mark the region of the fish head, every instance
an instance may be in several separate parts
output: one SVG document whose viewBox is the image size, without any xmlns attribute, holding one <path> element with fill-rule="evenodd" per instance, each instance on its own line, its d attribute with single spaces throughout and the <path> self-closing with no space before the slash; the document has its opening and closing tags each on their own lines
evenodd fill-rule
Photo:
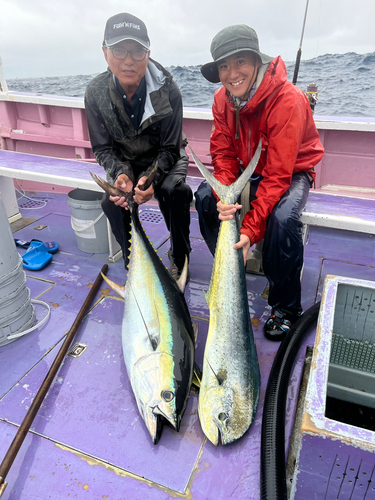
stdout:
<svg viewBox="0 0 375 500">
<path fill-rule="evenodd" d="M 199 402 L 199 416 L 203 432 L 210 441 L 216 446 L 220 443 L 224 445 L 232 442 L 240 438 L 249 427 L 249 419 L 251 419 L 252 412 L 245 397 L 237 393 L 233 388 L 223 385 L 219 385 L 208 389 Z"/>
<path fill-rule="evenodd" d="M 179 431 L 180 423 L 186 404 L 181 407 L 181 385 L 176 379 L 174 375 L 174 361 L 172 356 L 163 352 L 155 352 L 141 358 L 136 364 L 133 371 L 132 380 L 132 386 L 139 410 L 144 420 L 153 441 L 155 445 L 160 438 L 164 421 L 167 421 L 175 430 Z"/>
</svg>

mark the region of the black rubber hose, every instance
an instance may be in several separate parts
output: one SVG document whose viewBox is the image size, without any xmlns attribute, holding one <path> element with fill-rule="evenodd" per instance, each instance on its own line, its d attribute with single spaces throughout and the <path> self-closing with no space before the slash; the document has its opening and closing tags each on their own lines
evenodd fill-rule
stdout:
<svg viewBox="0 0 375 500">
<path fill-rule="evenodd" d="M 291 327 L 288 333 L 280 345 L 272 366 L 267 386 L 263 411 L 261 442 L 261 467 L 260 474 L 261 500 L 287 500 L 286 475 L 285 452 L 285 413 L 288 385 L 293 365 L 299 349 L 312 324 L 317 321 L 320 307 L 320 301 L 307 310 Z"/>
</svg>

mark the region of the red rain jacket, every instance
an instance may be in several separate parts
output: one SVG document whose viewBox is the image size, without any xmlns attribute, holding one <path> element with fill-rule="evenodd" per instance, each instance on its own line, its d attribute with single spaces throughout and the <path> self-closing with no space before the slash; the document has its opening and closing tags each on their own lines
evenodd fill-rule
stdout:
<svg viewBox="0 0 375 500">
<path fill-rule="evenodd" d="M 292 174 L 302 171 L 308 172 L 315 179 L 313 168 L 322 158 L 324 151 L 314 121 L 308 100 L 300 89 L 287 80 L 287 71 L 281 57 L 276 57 L 271 63 L 254 95 L 240 111 L 239 139 L 235 141 L 236 123 L 236 113 L 233 104 L 224 87 L 215 92 L 213 107 L 214 122 L 212 131 L 210 148 L 215 177 L 226 185 L 230 185 L 238 178 L 241 168 L 246 168 L 255 152 L 258 142 L 262 138 L 262 152 L 254 174 L 259 174 L 263 176 L 257 191 L 257 199 L 252 203 L 253 209 L 246 213 L 240 233 L 248 236 L 252 245 L 262 240 L 266 229 L 267 219 L 276 204 L 290 186 Z"/>
</svg>

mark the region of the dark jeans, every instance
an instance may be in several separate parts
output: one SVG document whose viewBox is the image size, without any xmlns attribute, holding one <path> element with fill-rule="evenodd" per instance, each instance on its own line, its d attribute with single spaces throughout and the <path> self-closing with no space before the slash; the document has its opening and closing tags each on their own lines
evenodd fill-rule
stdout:
<svg viewBox="0 0 375 500">
<path fill-rule="evenodd" d="M 187 156 L 183 156 L 174 166 L 162 181 L 155 192 L 154 196 L 158 201 L 160 209 L 164 217 L 167 227 L 170 232 L 171 248 L 172 255 L 178 268 L 182 270 L 185 260 L 185 256 L 189 256 L 191 250 L 189 238 L 190 214 L 190 204 L 192 200 L 192 192 L 190 186 L 185 182 L 186 178 L 188 161 Z M 110 223 L 114 236 L 121 247 L 123 251 L 125 265 L 127 268 L 129 261 L 129 247 L 131 224 L 131 218 L 130 211 L 117 206 L 113 202 L 109 200 L 109 195 L 105 192 L 102 202 L 102 208 Z"/>
<path fill-rule="evenodd" d="M 293 175 L 290 187 L 275 206 L 268 219 L 262 254 L 264 272 L 269 282 L 269 291 L 268 304 L 274 308 L 282 308 L 294 313 L 302 311 L 301 302 L 301 287 L 300 276 L 303 264 L 302 222 L 300 220 L 300 215 L 305 207 L 310 187 L 310 181 L 308 175 L 304 172 Z M 209 185 L 204 181 L 199 187 L 195 194 L 196 202 L 196 207 L 199 217 L 200 230 L 212 254 L 214 255 L 220 222 L 216 206 L 217 202 Z M 256 198 L 256 191 L 260 181 L 256 181 L 251 183 L 250 202 Z"/>
</svg>

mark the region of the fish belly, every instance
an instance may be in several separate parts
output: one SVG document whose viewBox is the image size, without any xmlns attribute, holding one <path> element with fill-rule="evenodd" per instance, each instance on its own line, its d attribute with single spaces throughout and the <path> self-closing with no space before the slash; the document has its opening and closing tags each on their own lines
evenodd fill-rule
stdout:
<svg viewBox="0 0 375 500">
<path fill-rule="evenodd" d="M 122 339 L 124 358 L 128 373 L 130 372 L 133 365 L 141 358 L 151 353 L 157 348 L 169 353 L 172 344 L 169 312 L 168 305 L 158 274 L 149 255 L 148 250 L 139 236 L 133 235 L 132 241 L 131 260 L 125 291 L 124 302 L 124 314 L 122 328 Z"/>
</svg>

